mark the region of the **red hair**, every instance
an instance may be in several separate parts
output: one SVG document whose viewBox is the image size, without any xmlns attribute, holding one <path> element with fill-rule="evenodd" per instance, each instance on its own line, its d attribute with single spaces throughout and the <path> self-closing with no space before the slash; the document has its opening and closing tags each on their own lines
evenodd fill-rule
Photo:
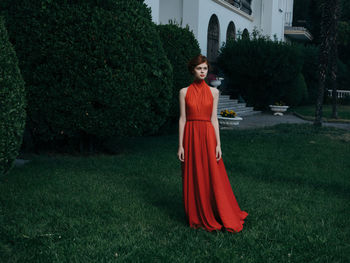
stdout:
<svg viewBox="0 0 350 263">
<path fill-rule="evenodd" d="M 193 75 L 195 67 L 200 64 L 205 63 L 208 65 L 208 72 L 210 66 L 209 62 L 206 56 L 204 56 L 201 54 L 199 54 L 191 59 L 188 63 L 188 68 L 189 72 Z"/>
</svg>

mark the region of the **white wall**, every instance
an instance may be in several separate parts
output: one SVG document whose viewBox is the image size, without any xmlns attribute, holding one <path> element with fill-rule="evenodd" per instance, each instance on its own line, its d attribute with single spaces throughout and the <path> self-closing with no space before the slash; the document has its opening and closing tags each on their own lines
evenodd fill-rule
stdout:
<svg viewBox="0 0 350 263">
<path fill-rule="evenodd" d="M 185 27 L 187 23 L 199 42 L 202 54 L 207 54 L 207 34 L 209 22 L 212 15 L 216 14 L 219 20 L 220 36 L 220 48 L 226 40 L 226 33 L 228 25 L 231 21 L 235 24 L 236 32 L 246 29 L 251 33 L 254 27 L 262 31 L 262 34 L 270 36 L 273 40 L 273 34 L 277 35 L 278 40 L 284 40 L 284 27 L 286 16 L 286 12 L 293 12 L 293 0 L 252 0 L 252 15 L 250 19 L 228 8 L 214 0 L 145 0 L 145 3 L 152 8 L 153 21 L 158 24 L 167 24 L 170 18 L 180 23 L 182 19 L 182 26 Z"/>
<path fill-rule="evenodd" d="M 226 43 L 226 34 L 228 26 L 231 21 L 235 24 L 236 34 L 239 30 L 243 31 L 246 27 L 249 32 L 252 32 L 254 25 L 251 20 L 248 19 L 217 3 L 211 0 L 201 0 L 199 7 L 199 14 L 203 14 L 199 18 L 198 31 L 199 33 L 197 37 L 203 54 L 207 54 L 207 36 L 209 21 L 212 15 L 214 14 L 218 17 L 219 23 L 220 37 L 219 35 L 220 43 L 219 47 L 221 47 L 224 41 Z"/>
<path fill-rule="evenodd" d="M 273 0 L 272 14 L 272 18 L 271 37 L 273 40 L 273 35 L 276 34 L 278 40 L 283 40 L 284 38 L 284 24 L 283 5 L 281 5 L 282 1 L 285 1 L 283 0 Z"/>
<path fill-rule="evenodd" d="M 272 30 L 271 24 L 272 26 L 272 16 L 273 0 L 266 0 L 262 2 L 262 10 L 261 15 L 262 27 L 261 25 L 262 33 L 265 35 L 269 35 L 270 37 Z"/>
<path fill-rule="evenodd" d="M 168 24 L 169 20 L 169 19 L 174 20 L 179 23 L 180 23 L 183 15 L 183 1 L 181 0 L 160 0 L 159 5 L 159 11 L 160 9 L 159 18 L 159 22 L 162 24 Z"/>
<path fill-rule="evenodd" d="M 204 1 L 202 0 L 183 0 L 183 27 L 185 27 L 187 23 L 193 32 L 198 41 L 199 41 L 198 37 L 199 21 L 199 7 L 200 1 Z"/>
<path fill-rule="evenodd" d="M 149 7 L 151 8 L 152 14 L 152 21 L 157 24 L 159 23 L 159 1 L 161 0 L 144 0 L 145 4 Z"/>
<path fill-rule="evenodd" d="M 263 0 L 253 0 L 252 3 L 252 15 L 254 19 L 253 21 L 253 25 L 259 30 L 263 29 L 262 28 L 262 22 L 261 18 L 262 4 Z"/>
<path fill-rule="evenodd" d="M 263 0 L 262 5 L 262 15 L 261 19 L 262 23 L 262 34 L 270 36 L 272 40 L 275 33 L 276 35 L 278 40 L 284 40 L 284 26 L 285 0 Z"/>
</svg>

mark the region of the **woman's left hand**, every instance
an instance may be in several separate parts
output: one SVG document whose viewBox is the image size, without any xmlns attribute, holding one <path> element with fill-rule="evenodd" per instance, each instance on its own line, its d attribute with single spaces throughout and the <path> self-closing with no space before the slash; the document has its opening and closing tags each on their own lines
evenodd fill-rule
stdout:
<svg viewBox="0 0 350 263">
<path fill-rule="evenodd" d="M 216 158 L 218 162 L 222 156 L 221 148 L 218 144 L 218 146 L 216 146 Z"/>
</svg>

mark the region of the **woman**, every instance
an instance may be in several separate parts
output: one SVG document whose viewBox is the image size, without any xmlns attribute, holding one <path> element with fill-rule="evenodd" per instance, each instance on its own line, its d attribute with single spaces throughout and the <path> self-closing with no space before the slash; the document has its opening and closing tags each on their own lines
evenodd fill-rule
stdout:
<svg viewBox="0 0 350 263">
<path fill-rule="evenodd" d="M 191 228 L 202 228 L 208 231 L 219 230 L 225 230 L 231 232 L 238 232 L 242 230 L 244 221 L 248 214 L 247 212 L 241 210 L 232 191 L 222 158 L 217 111 L 219 92 L 216 88 L 209 87 L 204 80 L 208 74 L 209 64 L 207 58 L 202 55 L 198 55 L 189 61 L 188 66 L 189 71 L 194 77 L 193 83 L 188 87 L 181 89 L 179 93 L 180 112 L 179 125 L 179 142 L 178 157 L 181 162 L 183 185 L 183 199 L 186 218 Z"/>
</svg>

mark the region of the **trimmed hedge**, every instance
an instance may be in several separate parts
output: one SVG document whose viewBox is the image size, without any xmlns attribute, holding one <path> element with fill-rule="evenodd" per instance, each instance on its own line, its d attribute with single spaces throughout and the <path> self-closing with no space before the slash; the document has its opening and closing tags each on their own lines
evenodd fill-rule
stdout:
<svg viewBox="0 0 350 263">
<path fill-rule="evenodd" d="M 28 94 L 29 129 L 37 142 L 83 137 L 104 138 L 116 136 L 154 134 L 165 121 L 169 114 L 172 91 L 172 68 L 162 47 L 159 35 L 154 24 L 151 20 L 151 10 L 140 0 L 83 0 L 69 1 L 65 0 L 47 1 L 25 0 L 3 0 L 1 12 L 6 16 L 9 33 L 17 51 L 24 78 L 27 84 Z"/>
<path fill-rule="evenodd" d="M 24 82 L 19 70 L 16 54 L 10 42 L 9 43 L 7 32 L 5 28 L 3 18 L 0 16 L 0 175 L 6 174 L 10 171 L 14 164 L 14 161 L 18 155 L 22 141 L 25 124 L 26 113 L 25 110 L 26 105 L 25 96 Z"/>
<path fill-rule="evenodd" d="M 318 63 L 319 49 L 317 46 L 313 46 L 309 45 L 310 46 L 304 46 L 303 49 L 303 61 L 302 73 L 304 77 L 305 81 L 307 85 L 308 94 L 308 98 L 304 101 L 304 104 L 315 104 L 317 99 L 318 93 L 319 78 L 318 74 Z"/>
<path fill-rule="evenodd" d="M 157 26 L 162 41 L 163 47 L 169 60 L 172 65 L 174 73 L 173 84 L 173 93 L 171 109 L 170 111 L 171 113 L 170 117 L 173 119 L 178 119 L 179 113 L 179 100 L 178 95 L 180 89 L 186 87 L 193 82 L 193 76 L 188 72 L 187 65 L 188 61 L 193 57 L 201 53 L 198 41 L 196 39 L 192 31 L 191 32 L 187 25 L 186 28 L 182 28 L 178 25 L 171 22 L 171 24 Z"/>
<path fill-rule="evenodd" d="M 230 40 L 221 47 L 218 59 L 219 66 L 230 80 L 231 86 L 228 91 L 232 93 L 237 89 L 248 105 L 254 106 L 257 109 L 268 109 L 268 105 L 281 100 L 291 106 L 303 100 L 305 92 L 301 91 L 304 88 L 299 75 L 301 71 L 303 63 L 302 50 L 300 45 L 289 44 L 284 42 L 273 41 L 268 38 L 254 34 L 252 39 L 246 39 Z M 300 85 L 300 92 L 291 97 L 292 91 L 290 91 L 291 85 L 297 86 Z M 297 83 L 294 83 L 298 77 Z"/>
<path fill-rule="evenodd" d="M 287 85 L 285 98 L 281 98 L 289 105 L 299 105 L 304 102 L 307 101 L 308 97 L 308 92 L 306 83 L 302 73 L 299 73 L 296 77 L 292 82 L 291 84 Z"/>
</svg>

